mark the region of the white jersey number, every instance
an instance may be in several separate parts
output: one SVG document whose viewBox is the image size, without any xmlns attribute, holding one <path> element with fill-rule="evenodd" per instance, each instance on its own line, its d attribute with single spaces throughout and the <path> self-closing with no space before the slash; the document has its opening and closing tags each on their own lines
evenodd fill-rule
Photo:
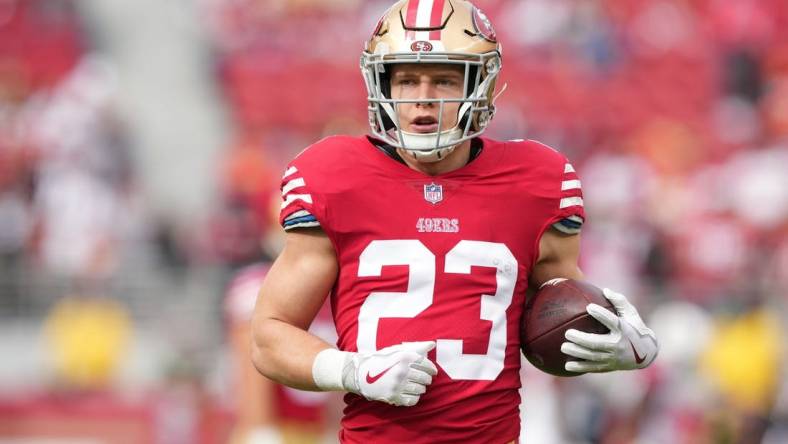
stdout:
<svg viewBox="0 0 788 444">
<path fill-rule="evenodd" d="M 481 295 L 480 319 L 491 321 L 492 326 L 486 355 L 464 354 L 462 340 L 436 338 L 437 362 L 452 379 L 481 380 L 493 380 L 503 371 L 507 336 L 506 310 L 511 304 L 518 273 L 518 264 L 513 254 L 504 244 L 476 241 L 461 241 L 446 254 L 444 273 L 470 274 L 473 266 L 496 268 L 496 291 L 494 295 Z M 424 244 L 417 240 L 384 240 L 371 242 L 360 256 L 358 277 L 381 276 L 382 266 L 405 265 L 409 267 L 408 289 L 404 292 L 372 292 L 362 305 L 359 313 L 357 347 L 359 352 L 371 352 L 376 351 L 378 323 L 381 318 L 413 318 L 432 305 L 436 275 L 435 256 Z"/>
</svg>

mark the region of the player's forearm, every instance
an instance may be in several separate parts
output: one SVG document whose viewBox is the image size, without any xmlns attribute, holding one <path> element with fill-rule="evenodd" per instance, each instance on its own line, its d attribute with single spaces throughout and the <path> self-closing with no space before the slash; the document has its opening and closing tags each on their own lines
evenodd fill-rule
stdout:
<svg viewBox="0 0 788 444">
<path fill-rule="evenodd" d="M 251 327 L 250 322 L 235 322 L 231 329 L 231 340 L 236 372 L 233 397 L 236 403 L 236 431 L 242 436 L 246 436 L 254 430 L 262 427 L 271 426 L 275 423 L 274 388 L 274 383 L 267 378 L 261 376 L 252 364 L 250 359 L 251 353 Z"/>
<path fill-rule="evenodd" d="M 268 318 L 253 320 L 252 361 L 260 373 L 271 379 L 294 388 L 305 390 L 320 390 L 314 382 L 312 371 L 315 356 L 321 351 L 332 346 L 307 331 L 279 320 Z"/>
</svg>

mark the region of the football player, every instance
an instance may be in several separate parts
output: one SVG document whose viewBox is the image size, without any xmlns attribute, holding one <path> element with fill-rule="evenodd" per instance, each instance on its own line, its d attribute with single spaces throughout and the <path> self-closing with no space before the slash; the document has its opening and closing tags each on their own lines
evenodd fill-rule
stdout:
<svg viewBox="0 0 788 444">
<path fill-rule="evenodd" d="M 279 385 L 260 375 L 254 368 L 249 359 L 250 320 L 260 286 L 269 268 L 267 263 L 257 263 L 239 270 L 233 277 L 227 287 L 224 299 L 224 308 L 232 361 L 232 397 L 234 404 L 235 420 L 229 444 L 320 443 L 326 434 L 326 409 L 330 404 L 329 394 L 321 392 L 303 392 Z M 310 332 L 328 341 L 333 340 L 336 336 L 327 310 L 321 310 L 310 328 Z"/>
<path fill-rule="evenodd" d="M 286 245 L 265 279 L 253 318 L 253 360 L 260 373 L 290 386 L 310 390 L 347 391 L 340 441 L 345 443 L 512 442 L 519 438 L 519 327 L 526 291 L 557 277 L 582 279 L 577 263 L 584 215 L 581 184 L 572 165 L 562 154 L 535 141 L 495 141 L 481 136 L 494 114 L 494 88 L 502 66 L 500 46 L 490 21 L 478 8 L 463 0 L 399 0 L 382 17 L 362 54 L 361 67 L 368 91 L 370 135 L 366 137 L 328 137 L 299 154 L 283 174 L 280 222 L 287 231 Z M 566 363 L 569 371 L 590 372 L 640 368 L 650 365 L 657 353 L 657 340 L 624 296 L 605 290 L 618 311 L 617 316 L 594 304 L 587 311 L 610 328 L 610 334 L 598 335 L 570 330 L 561 350 L 577 359 Z M 328 293 L 338 336 L 337 349 L 306 331 Z"/>
</svg>

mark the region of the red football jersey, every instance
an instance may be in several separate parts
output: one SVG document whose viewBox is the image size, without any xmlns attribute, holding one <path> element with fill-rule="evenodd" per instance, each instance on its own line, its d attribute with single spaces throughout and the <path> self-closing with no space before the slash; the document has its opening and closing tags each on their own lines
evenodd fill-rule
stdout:
<svg viewBox="0 0 788 444">
<path fill-rule="evenodd" d="M 340 350 L 367 352 L 408 341 L 437 341 L 437 347 L 428 355 L 440 371 L 415 407 L 397 407 L 347 394 L 340 440 L 344 443 L 407 443 L 506 442 L 519 437 L 520 371 L 519 325 L 529 276 L 538 254 L 538 242 L 544 230 L 556 223 L 582 224 L 584 216 L 580 183 L 565 156 L 535 141 L 499 142 L 482 138 L 483 148 L 478 157 L 460 169 L 433 177 L 423 174 L 388 156 L 367 138 L 330 137 L 304 150 L 289 166 L 282 181 L 283 201 L 280 221 L 286 229 L 320 225 L 334 244 L 339 263 L 339 274 L 330 298 Z"/>
</svg>

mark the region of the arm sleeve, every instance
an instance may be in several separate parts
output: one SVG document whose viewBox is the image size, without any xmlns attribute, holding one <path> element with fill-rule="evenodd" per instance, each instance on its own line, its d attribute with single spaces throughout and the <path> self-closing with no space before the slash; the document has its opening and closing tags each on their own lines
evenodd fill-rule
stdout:
<svg viewBox="0 0 788 444">
<path fill-rule="evenodd" d="M 585 219 L 582 188 L 579 178 L 573 166 L 568 161 L 564 164 L 564 168 L 560 187 L 560 198 L 558 202 L 558 207 L 552 221 L 552 226 L 556 229 L 567 234 L 576 234 L 580 232 Z"/>
</svg>

